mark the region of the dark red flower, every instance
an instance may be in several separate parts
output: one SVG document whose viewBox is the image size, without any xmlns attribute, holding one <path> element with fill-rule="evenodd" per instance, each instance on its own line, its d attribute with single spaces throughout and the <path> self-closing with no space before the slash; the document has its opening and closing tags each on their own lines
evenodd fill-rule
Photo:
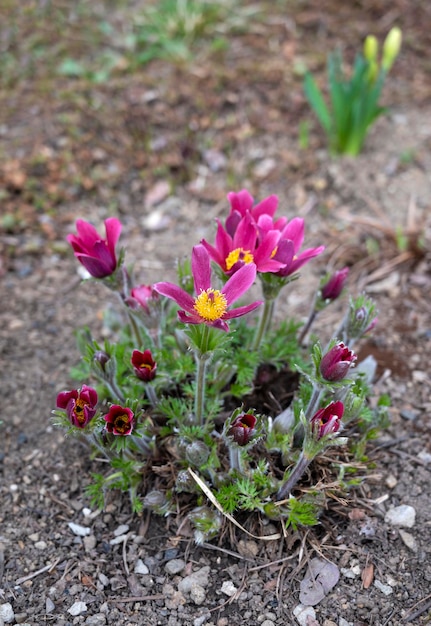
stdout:
<svg viewBox="0 0 431 626">
<path fill-rule="evenodd" d="M 337 382 L 342 380 L 347 374 L 349 369 L 356 360 L 356 355 L 349 348 L 345 346 L 343 342 L 339 342 L 324 355 L 320 364 L 320 372 L 324 379 L 331 382 Z"/>
<path fill-rule="evenodd" d="M 232 437 L 235 443 L 240 446 L 244 446 L 247 445 L 256 432 L 255 428 L 257 420 L 253 414 L 247 413 L 242 413 L 235 418 L 227 432 L 228 436 Z"/>
<path fill-rule="evenodd" d="M 103 239 L 92 224 L 83 220 L 78 219 L 76 223 L 77 235 L 71 234 L 67 236 L 67 240 L 71 245 L 74 251 L 75 256 L 94 278 L 103 278 L 112 275 L 116 269 L 117 265 L 117 260 L 115 247 L 119 238 L 122 226 L 120 222 L 117 218 L 109 218 L 105 220 L 106 239 Z"/>
<path fill-rule="evenodd" d="M 338 401 L 330 404 L 326 407 L 319 409 L 311 419 L 311 424 L 312 430 L 317 440 L 332 433 L 338 432 L 341 426 L 341 421 L 344 411 L 344 406 L 342 402 Z"/>
<path fill-rule="evenodd" d="M 58 394 L 56 403 L 58 408 L 65 409 L 68 417 L 73 426 L 79 428 L 83 428 L 89 423 L 96 413 L 96 407 L 98 399 L 96 390 L 84 384 L 81 389 L 62 392 Z"/>
<path fill-rule="evenodd" d="M 112 405 L 107 415 L 103 416 L 106 422 L 106 430 L 114 435 L 121 436 L 126 436 L 131 434 L 133 430 L 135 420 L 134 419 L 134 414 L 129 408 L 116 405 Z"/>
<path fill-rule="evenodd" d="M 134 350 L 132 354 L 131 360 L 136 376 L 145 382 L 149 382 L 153 380 L 156 374 L 157 364 L 153 359 L 152 354 L 150 350 L 146 350 L 143 352 L 136 350 Z"/>
</svg>

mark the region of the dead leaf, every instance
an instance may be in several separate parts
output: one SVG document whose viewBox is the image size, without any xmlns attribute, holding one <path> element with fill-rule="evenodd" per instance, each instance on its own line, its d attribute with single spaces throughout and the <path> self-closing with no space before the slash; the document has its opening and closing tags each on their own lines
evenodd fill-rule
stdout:
<svg viewBox="0 0 431 626">
<path fill-rule="evenodd" d="M 311 560 L 308 567 L 305 575 L 300 585 L 300 603 L 307 606 L 314 606 L 320 602 L 338 582 L 340 575 L 339 568 L 333 563 L 316 557 Z"/>
<path fill-rule="evenodd" d="M 363 587 L 364 589 L 368 589 L 372 583 L 373 582 L 374 574 L 374 566 L 371 562 L 364 567 L 361 576 Z"/>
</svg>

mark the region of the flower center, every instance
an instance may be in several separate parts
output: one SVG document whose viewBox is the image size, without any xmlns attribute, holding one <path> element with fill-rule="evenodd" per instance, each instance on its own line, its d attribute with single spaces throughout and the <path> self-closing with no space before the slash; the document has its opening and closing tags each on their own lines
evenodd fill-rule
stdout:
<svg viewBox="0 0 431 626">
<path fill-rule="evenodd" d="M 221 291 L 210 288 L 201 292 L 199 296 L 195 299 L 194 308 L 199 315 L 199 316 L 208 321 L 214 321 L 223 317 L 227 309 L 227 301 L 225 296 Z"/>
<path fill-rule="evenodd" d="M 118 433 L 123 434 L 129 430 L 130 426 L 129 417 L 125 414 L 116 417 L 114 421 L 114 425 L 115 429 Z"/>
<path fill-rule="evenodd" d="M 231 251 L 227 257 L 225 261 L 226 265 L 226 270 L 230 270 L 238 261 L 242 261 L 244 264 L 248 264 L 252 263 L 254 259 L 253 255 L 250 251 L 240 248 Z"/>
<path fill-rule="evenodd" d="M 75 403 L 75 406 L 73 411 L 76 418 L 80 425 L 84 423 L 86 418 L 85 419 L 84 408 L 89 404 L 86 402 L 81 398 L 78 398 Z"/>
</svg>

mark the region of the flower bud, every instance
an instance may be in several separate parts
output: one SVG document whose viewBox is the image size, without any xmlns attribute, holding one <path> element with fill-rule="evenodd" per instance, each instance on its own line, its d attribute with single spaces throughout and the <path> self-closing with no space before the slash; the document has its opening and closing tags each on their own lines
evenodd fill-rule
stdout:
<svg viewBox="0 0 431 626">
<path fill-rule="evenodd" d="M 356 359 L 356 355 L 347 347 L 345 346 L 343 342 L 339 342 L 328 351 L 323 357 L 320 363 L 320 373 L 324 379 L 330 382 L 337 382 L 342 380 L 346 376 L 349 369 L 354 363 Z"/>
<path fill-rule="evenodd" d="M 331 434 L 337 433 L 340 429 L 341 425 L 341 421 L 344 411 L 344 406 L 342 402 L 338 401 L 330 404 L 326 407 L 318 410 L 312 418 L 310 422 L 313 435 L 315 439 L 320 440 L 321 438 Z"/>
<path fill-rule="evenodd" d="M 175 489 L 178 494 L 182 492 L 187 493 L 196 493 L 196 483 L 190 474 L 187 470 L 180 470 L 178 473 L 176 478 Z"/>
<path fill-rule="evenodd" d="M 366 60 L 371 63 L 376 61 L 378 53 L 378 43 L 377 38 L 373 35 L 368 35 L 365 40 L 364 45 L 363 53 Z"/>
<path fill-rule="evenodd" d="M 194 441 L 186 446 L 185 453 L 186 458 L 188 462 L 197 467 L 200 467 L 206 463 L 208 459 L 210 454 L 210 450 L 204 442 L 200 441 Z"/>
<path fill-rule="evenodd" d="M 402 40 L 402 30 L 398 27 L 393 27 L 388 34 L 385 40 L 383 45 L 382 56 L 382 69 L 387 72 L 391 69 L 392 66 L 400 51 Z"/>
<path fill-rule="evenodd" d="M 359 296 L 355 301 L 350 301 L 348 316 L 346 322 L 346 336 L 350 339 L 356 339 L 361 337 L 366 333 L 372 330 L 377 323 L 378 319 L 375 315 L 375 310 L 376 308 L 372 300 L 364 296 Z"/>
<path fill-rule="evenodd" d="M 164 515 L 168 513 L 169 509 L 169 502 L 166 496 L 163 492 L 157 490 L 153 490 L 148 492 L 143 499 L 143 504 L 144 508 L 148 509 L 160 515 Z"/>
<path fill-rule="evenodd" d="M 154 291 L 151 285 L 139 285 L 139 286 L 132 288 L 130 294 L 131 296 L 128 303 L 131 308 L 137 309 L 136 304 L 143 308 L 145 313 L 149 315 L 151 313 L 151 309 L 160 303 L 160 297 L 158 293 Z"/>
<path fill-rule="evenodd" d="M 101 369 L 105 372 L 106 370 L 105 365 L 109 362 L 111 358 L 109 354 L 103 350 L 99 350 L 94 353 L 93 360 L 100 364 Z"/>
<path fill-rule="evenodd" d="M 240 413 L 233 421 L 227 431 L 227 436 L 232 438 L 235 443 L 239 446 L 243 446 L 247 445 L 257 432 L 255 428 L 257 420 L 253 414 L 249 413 Z"/>
<path fill-rule="evenodd" d="M 322 300 L 327 300 L 331 301 L 337 299 L 341 293 L 343 289 L 349 273 L 349 267 L 344 267 L 344 268 L 335 272 L 329 279 L 321 288 L 321 296 Z"/>
</svg>

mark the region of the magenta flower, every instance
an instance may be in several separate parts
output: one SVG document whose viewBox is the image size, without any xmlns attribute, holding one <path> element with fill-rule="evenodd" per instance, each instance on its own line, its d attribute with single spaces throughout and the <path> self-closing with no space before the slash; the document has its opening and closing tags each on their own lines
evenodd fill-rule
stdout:
<svg viewBox="0 0 431 626">
<path fill-rule="evenodd" d="M 253 436 L 257 433 L 255 428 L 257 420 L 253 414 L 249 413 L 240 413 L 233 421 L 227 432 L 227 436 L 232 437 L 235 443 L 240 446 L 244 446 L 248 444 Z"/>
<path fill-rule="evenodd" d="M 159 300 L 159 294 L 155 291 L 151 285 L 140 285 L 131 289 L 130 296 L 128 304 L 131 306 L 130 300 L 132 299 L 138 303 L 138 305 L 144 309 L 145 313 L 150 314 L 151 312 L 151 305 L 157 303 Z M 132 308 L 136 308 L 133 305 Z"/>
<path fill-rule="evenodd" d="M 337 382 L 342 380 L 346 376 L 348 371 L 357 359 L 356 354 L 352 352 L 349 348 L 345 346 L 343 342 L 339 342 L 326 353 L 321 360 L 320 367 L 320 372 L 324 379 L 331 382 Z"/>
<path fill-rule="evenodd" d="M 153 360 L 152 354 L 150 350 L 146 350 L 143 352 L 136 350 L 132 352 L 131 362 L 134 368 L 135 373 L 138 378 L 145 382 L 150 382 L 155 378 L 157 367 L 157 363 Z"/>
<path fill-rule="evenodd" d="M 232 237 L 219 221 L 214 247 L 205 240 L 200 243 L 206 248 L 212 260 L 216 262 L 227 275 L 231 275 L 245 265 L 254 263 L 258 272 L 278 272 L 284 265 L 284 259 L 280 258 L 275 259 L 281 235 L 280 231 L 274 228 L 260 234 L 256 222 L 249 211 L 238 222 Z"/>
<path fill-rule="evenodd" d="M 56 404 L 58 408 L 65 409 L 68 417 L 72 425 L 78 428 L 83 428 L 89 423 L 96 413 L 96 407 L 98 399 L 96 390 L 84 384 L 81 389 L 66 391 L 59 393 L 57 397 Z"/>
<path fill-rule="evenodd" d="M 134 414 L 129 408 L 118 405 L 112 405 L 107 415 L 103 416 L 106 423 L 106 430 L 116 436 L 126 436 L 131 434 L 133 430 L 135 420 L 134 419 Z"/>
<path fill-rule="evenodd" d="M 77 235 L 69 234 L 66 238 L 73 248 L 75 256 L 94 278 L 103 278 L 112 275 L 117 267 L 117 259 L 115 249 L 117 242 L 119 238 L 122 226 L 119 220 L 115 218 L 109 218 L 105 220 L 106 239 L 103 239 L 98 233 L 94 226 L 88 222 L 78 219 L 76 223 Z"/>
<path fill-rule="evenodd" d="M 341 421 L 344 411 L 344 406 L 342 402 L 339 401 L 330 403 L 327 407 L 319 409 L 311 419 L 310 421 L 313 434 L 318 440 L 327 435 L 338 432 L 341 426 Z"/>
<path fill-rule="evenodd" d="M 344 267 L 343 269 L 336 271 L 322 287 L 321 290 L 321 296 L 322 300 L 327 300 L 332 301 L 338 298 L 341 293 L 343 289 L 349 273 L 349 267 Z"/>
<path fill-rule="evenodd" d="M 256 268 L 254 264 L 245 265 L 232 275 L 220 291 L 211 287 L 211 268 L 209 254 L 203 245 L 198 245 L 193 248 L 192 257 L 192 272 L 194 280 L 194 285 L 197 296 L 194 298 L 183 289 L 174 284 L 166 282 L 160 282 L 153 285 L 155 291 L 173 300 L 183 309 L 178 312 L 178 317 L 181 322 L 188 324 L 204 324 L 215 327 L 227 332 L 229 329 L 227 321 L 244 315 L 256 309 L 263 302 L 259 301 L 230 310 L 227 309 L 250 288 L 256 278 Z"/>
<path fill-rule="evenodd" d="M 233 236 L 242 218 L 248 213 L 252 216 L 256 223 L 261 215 L 268 215 L 272 218 L 276 211 L 278 204 L 278 197 L 274 195 L 269 196 L 254 206 L 254 199 L 247 190 L 244 189 L 237 193 L 231 191 L 227 196 L 231 206 L 230 214 L 226 220 L 226 230 L 230 236 Z"/>
<path fill-rule="evenodd" d="M 281 231 L 280 243 L 285 240 L 293 242 L 293 254 L 291 262 L 284 265 L 277 273 L 278 276 L 285 277 L 289 276 L 296 272 L 305 264 L 310 260 L 323 252 L 326 246 L 320 246 L 313 248 L 309 248 L 300 252 L 304 239 L 304 219 L 296 217 L 284 225 Z M 276 260 L 286 260 L 279 257 L 278 251 L 273 258 Z M 262 220 L 259 220 L 259 225 L 261 228 Z"/>
</svg>

